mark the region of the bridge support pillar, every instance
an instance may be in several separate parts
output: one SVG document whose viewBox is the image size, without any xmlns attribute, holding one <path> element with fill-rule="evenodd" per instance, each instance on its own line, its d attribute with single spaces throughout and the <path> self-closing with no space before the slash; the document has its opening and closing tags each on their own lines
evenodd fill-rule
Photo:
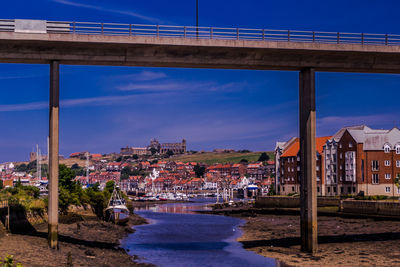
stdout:
<svg viewBox="0 0 400 267">
<path fill-rule="evenodd" d="M 315 79 L 315 71 L 311 67 L 300 71 L 299 82 L 299 122 L 300 150 L 300 205 L 301 243 L 301 250 L 307 252 L 316 253 L 318 248 L 317 215 L 316 165 L 316 134 Z"/>
<path fill-rule="evenodd" d="M 58 213 L 59 199 L 58 194 L 59 172 L 59 61 L 52 61 L 50 64 L 50 95 L 49 118 L 49 180 L 48 178 L 49 183 L 48 187 L 49 191 L 48 198 L 48 238 L 49 248 L 58 249 Z"/>
</svg>

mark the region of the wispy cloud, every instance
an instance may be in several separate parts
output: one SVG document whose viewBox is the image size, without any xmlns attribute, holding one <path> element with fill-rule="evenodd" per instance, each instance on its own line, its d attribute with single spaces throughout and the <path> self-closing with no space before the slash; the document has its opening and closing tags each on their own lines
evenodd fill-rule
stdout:
<svg viewBox="0 0 400 267">
<path fill-rule="evenodd" d="M 235 82 L 231 83 L 220 84 L 213 82 L 190 82 L 184 81 L 186 82 L 176 81 L 166 81 L 168 82 L 145 83 L 130 83 L 116 87 L 117 90 L 122 91 L 184 91 L 182 90 L 190 91 L 197 91 L 201 90 L 208 91 L 228 91 L 242 89 L 245 87 L 246 83 L 241 82 L 239 83 Z"/>
<path fill-rule="evenodd" d="M 107 8 L 99 6 L 87 4 L 80 3 L 68 0 L 52 0 L 55 2 L 61 4 L 78 7 L 96 10 L 100 11 L 113 13 L 130 16 L 133 17 L 146 21 L 153 23 L 164 23 L 163 21 L 157 18 L 152 17 L 143 15 L 139 13 L 131 11 L 118 9 Z"/>
<path fill-rule="evenodd" d="M 0 105 L 0 112 L 20 111 L 37 110 L 44 109 L 48 107 L 48 103 L 44 102 L 30 102 L 32 103 L 16 104 L 4 105 Z"/>
<path fill-rule="evenodd" d="M 319 118 L 317 120 L 317 125 L 318 135 L 332 135 L 341 128 L 346 126 L 359 125 L 366 125 L 372 127 L 378 127 L 389 128 L 395 124 L 399 122 L 399 117 L 394 114 L 375 114 L 377 115 L 353 116 L 330 116 Z"/>
<path fill-rule="evenodd" d="M 113 76 L 112 78 L 115 79 L 122 80 L 120 79 L 126 80 L 145 81 L 150 81 L 162 79 L 169 77 L 163 72 L 143 71 L 139 73 Z"/>
<path fill-rule="evenodd" d="M 61 100 L 60 103 L 61 107 L 71 107 L 85 105 L 112 105 L 121 103 L 132 99 L 138 97 L 138 94 L 133 94 L 129 95 L 105 96 L 88 98 L 84 98 Z M 22 111 L 37 110 L 47 109 L 49 106 L 48 102 L 42 101 L 44 102 L 35 102 L 19 104 L 4 105 L 0 105 L 0 112 Z"/>
<path fill-rule="evenodd" d="M 43 75 L 37 74 L 32 74 L 30 75 L 10 75 L 0 76 L 0 80 L 4 80 L 17 79 L 22 79 L 35 78 L 49 76 L 44 74 Z"/>
</svg>

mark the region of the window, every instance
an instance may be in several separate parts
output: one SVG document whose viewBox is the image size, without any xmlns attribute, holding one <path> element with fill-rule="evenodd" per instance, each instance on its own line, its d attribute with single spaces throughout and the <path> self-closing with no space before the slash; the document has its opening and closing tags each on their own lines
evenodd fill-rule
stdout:
<svg viewBox="0 0 400 267">
<path fill-rule="evenodd" d="M 319 194 L 320 190 L 320 187 L 317 187 L 317 191 Z"/>
<path fill-rule="evenodd" d="M 373 160 L 371 161 L 372 165 L 372 170 L 374 171 L 378 171 L 379 169 L 379 161 L 377 160 Z"/>
<path fill-rule="evenodd" d="M 342 195 L 344 191 L 342 186 L 340 189 Z"/>
<path fill-rule="evenodd" d="M 396 145 L 396 154 L 400 154 L 400 145 Z"/>
<path fill-rule="evenodd" d="M 342 148 L 342 144 L 339 144 L 339 148 Z"/>
<path fill-rule="evenodd" d="M 349 148 L 352 148 L 353 146 L 352 142 L 349 142 Z"/>
<path fill-rule="evenodd" d="M 400 194 L 400 188 L 398 188 L 397 191 L 398 194 Z"/>
<path fill-rule="evenodd" d="M 385 153 L 389 153 L 390 151 L 390 146 L 386 144 L 385 146 L 384 144 L 384 151 Z"/>
<path fill-rule="evenodd" d="M 390 160 L 385 160 L 384 162 L 385 166 L 390 166 Z"/>
<path fill-rule="evenodd" d="M 337 181 L 336 175 L 333 175 L 333 182 L 336 183 Z"/>
<path fill-rule="evenodd" d="M 391 189 L 390 191 L 390 187 L 385 187 L 385 191 L 386 193 L 390 193 Z"/>
<path fill-rule="evenodd" d="M 290 172 L 290 167 L 288 167 L 288 172 Z"/>
<path fill-rule="evenodd" d="M 292 192 L 296 191 L 295 190 L 295 187 L 293 185 L 292 187 Z"/>
<path fill-rule="evenodd" d="M 333 187 L 333 190 L 335 194 L 336 192 L 336 187 Z"/>
<path fill-rule="evenodd" d="M 340 159 L 342 159 L 342 153 L 339 154 Z"/>
<path fill-rule="evenodd" d="M 330 187 L 327 188 L 328 192 L 329 194 L 330 192 Z"/>
<path fill-rule="evenodd" d="M 396 167 L 400 167 L 400 160 L 397 160 L 396 163 Z"/>
<path fill-rule="evenodd" d="M 386 173 L 385 175 L 385 179 L 390 179 L 391 178 L 391 174 L 390 173 Z"/>
<path fill-rule="evenodd" d="M 379 184 L 379 174 L 372 174 L 372 183 L 375 184 Z"/>
</svg>

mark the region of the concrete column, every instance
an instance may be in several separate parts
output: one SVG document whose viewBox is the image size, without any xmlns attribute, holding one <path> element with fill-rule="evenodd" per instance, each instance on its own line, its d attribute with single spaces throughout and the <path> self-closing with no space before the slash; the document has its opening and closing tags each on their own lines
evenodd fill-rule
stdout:
<svg viewBox="0 0 400 267">
<path fill-rule="evenodd" d="M 58 208 L 59 204 L 58 201 L 59 165 L 59 62 L 53 60 L 50 64 L 50 99 L 49 122 L 49 181 L 48 187 L 49 191 L 48 202 L 48 240 L 50 248 L 58 249 Z"/>
<path fill-rule="evenodd" d="M 315 96 L 315 73 L 314 69 L 308 68 L 300 71 L 299 82 L 299 116 L 300 122 L 299 126 L 300 144 L 300 168 L 301 172 L 300 183 L 300 188 L 301 236 L 301 247 L 302 251 L 313 253 L 317 252 L 318 247 L 317 216 L 317 199 L 316 176 L 316 144 L 315 137 L 316 133 Z"/>
</svg>

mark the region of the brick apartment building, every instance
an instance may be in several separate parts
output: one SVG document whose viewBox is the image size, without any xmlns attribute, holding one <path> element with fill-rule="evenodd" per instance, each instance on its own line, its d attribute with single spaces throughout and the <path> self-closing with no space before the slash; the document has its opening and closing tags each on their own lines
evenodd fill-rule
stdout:
<svg viewBox="0 0 400 267">
<path fill-rule="evenodd" d="M 319 195 L 330 196 L 353 194 L 400 196 L 400 191 L 395 185 L 395 179 L 400 173 L 400 131 L 397 127 L 390 130 L 374 129 L 362 125 L 360 126 L 344 127 L 331 137 L 317 138 L 317 191 Z M 285 143 L 277 143 L 276 154 L 278 163 L 276 163 L 277 172 L 276 183 L 277 192 L 281 194 L 286 194 L 294 192 L 299 192 L 299 175 L 298 160 L 297 156 L 298 152 L 298 139 L 292 139 Z"/>
<path fill-rule="evenodd" d="M 276 161 L 280 160 L 279 161 L 277 170 L 276 174 L 278 178 L 277 183 L 276 189 L 278 194 L 286 195 L 290 193 L 300 193 L 300 160 L 299 153 L 300 143 L 298 138 L 293 138 L 287 142 L 290 144 L 281 143 L 277 145 L 276 154 Z M 317 137 L 316 140 L 316 163 L 317 191 L 318 195 L 324 195 L 324 161 L 323 146 L 327 140 L 331 139 L 331 135 L 326 137 Z"/>
</svg>

